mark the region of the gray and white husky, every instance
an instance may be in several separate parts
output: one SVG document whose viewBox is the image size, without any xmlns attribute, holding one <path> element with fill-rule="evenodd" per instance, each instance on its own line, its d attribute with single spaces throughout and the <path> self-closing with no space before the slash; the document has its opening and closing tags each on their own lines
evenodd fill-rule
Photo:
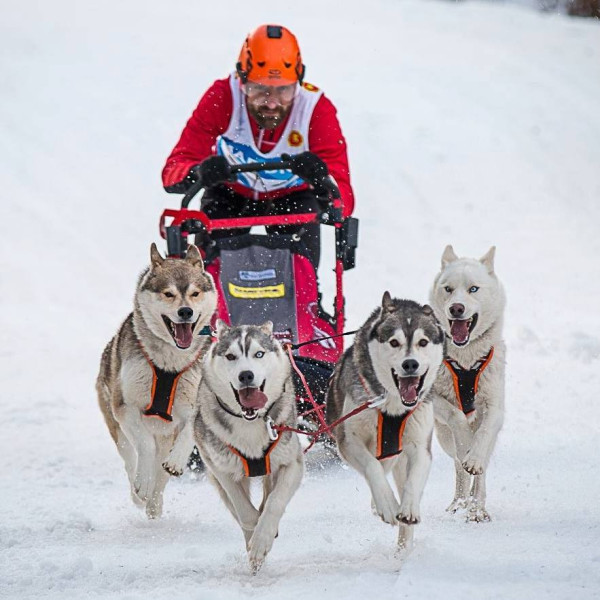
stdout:
<svg viewBox="0 0 600 600">
<path fill-rule="evenodd" d="M 203 379 L 198 391 L 198 412 L 195 423 L 196 443 L 209 474 L 223 501 L 243 530 L 251 568 L 254 573 L 261 567 L 278 533 L 279 522 L 290 500 L 298 488 L 303 476 L 303 457 L 297 434 L 289 431 L 277 431 L 277 426 L 295 427 L 297 418 L 295 394 L 289 361 L 279 342 L 273 336 L 273 326 L 270 321 L 261 326 L 247 326 L 229 327 L 222 321 L 217 321 L 217 340 L 209 350 L 203 364 Z M 262 477 L 263 495 L 259 509 L 251 502 L 250 481 L 251 477 Z"/>
<path fill-rule="evenodd" d="M 459 258 L 449 244 L 443 252 L 441 270 L 435 278 L 430 297 L 431 304 L 448 338 L 445 364 L 434 386 L 434 406 L 436 434 L 444 451 L 455 460 L 456 486 L 454 500 L 447 509 L 452 512 L 467 508 L 467 521 L 488 521 L 490 517 L 485 507 L 486 494 L 485 475 L 504 417 L 505 346 L 502 335 L 505 300 L 504 291 L 494 271 L 495 246 L 491 248 L 481 259 Z"/>
<path fill-rule="evenodd" d="M 181 475 L 193 448 L 193 420 L 196 398 L 201 372 L 201 359 L 211 341 L 209 336 L 199 336 L 200 331 L 208 324 L 216 308 L 217 297 L 212 277 L 206 273 L 198 249 L 191 245 L 185 259 L 163 259 L 153 243 L 151 249 L 151 264 L 140 276 L 134 298 L 134 309 L 104 350 L 96 385 L 100 407 L 111 435 L 124 462 L 134 502 L 144 507 L 149 518 L 157 518 L 162 514 L 163 492 L 170 474 Z"/>
<path fill-rule="evenodd" d="M 340 455 L 365 478 L 371 490 L 373 508 L 384 522 L 399 526 L 398 547 L 408 551 L 412 545 L 413 525 L 420 521 L 420 502 L 431 464 L 431 443 L 433 432 L 433 408 L 428 396 L 442 363 L 444 348 L 444 334 L 430 307 L 408 300 L 392 299 L 389 293 L 384 293 L 381 306 L 374 311 L 356 335 L 354 343 L 345 353 L 336 367 L 327 396 L 327 421 L 331 423 L 368 401 L 381 405 L 363 411 L 333 428 Z M 397 486 L 399 502 L 395 496 L 386 477 L 390 470 Z"/>
</svg>

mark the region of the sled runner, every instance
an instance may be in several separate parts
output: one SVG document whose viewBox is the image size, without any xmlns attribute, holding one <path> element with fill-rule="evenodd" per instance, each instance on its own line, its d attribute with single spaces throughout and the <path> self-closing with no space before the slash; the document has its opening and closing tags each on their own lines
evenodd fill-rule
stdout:
<svg viewBox="0 0 600 600">
<path fill-rule="evenodd" d="M 203 250 L 206 268 L 214 278 L 219 298 L 216 316 L 231 325 L 261 324 L 268 320 L 273 322 L 275 335 L 280 341 L 292 344 L 294 360 L 304 376 L 316 402 L 324 405 L 327 384 L 336 362 L 343 352 L 344 307 L 343 272 L 354 267 L 358 233 L 358 219 L 351 217 L 343 218 L 339 190 L 333 181 L 328 177 L 319 183 L 328 191 L 328 197 L 320 199 L 320 211 L 311 213 L 212 219 L 202 210 L 189 209 L 190 202 L 198 195 L 203 196 L 202 182 L 196 182 L 183 198 L 180 209 L 165 209 L 160 217 L 160 235 L 166 240 L 168 257 L 184 257 L 192 235 Z M 225 238 L 213 238 L 212 234 L 220 230 L 245 230 L 258 226 L 298 225 L 314 223 L 335 228 L 335 296 L 331 315 L 322 308 L 316 270 L 310 261 L 301 235 L 244 233 Z M 286 159 L 245 165 L 232 165 L 231 170 L 233 174 L 288 170 L 291 165 Z M 299 413 L 310 408 L 300 378 L 295 374 Z"/>
</svg>

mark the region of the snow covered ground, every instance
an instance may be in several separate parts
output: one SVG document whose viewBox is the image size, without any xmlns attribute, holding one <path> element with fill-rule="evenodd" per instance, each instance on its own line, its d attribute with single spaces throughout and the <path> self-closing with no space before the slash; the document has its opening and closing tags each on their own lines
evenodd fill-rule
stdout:
<svg viewBox="0 0 600 600">
<path fill-rule="evenodd" d="M 23 0 L 4 5 L 0 22 L 0 170 L 3 216 L 0 234 L 1 357 L 3 425 L 0 440 L 0 597 L 13 598 L 345 598 L 477 599 L 590 598 L 600 597 L 600 455 L 598 451 L 600 368 L 600 116 L 600 24 L 496 4 L 405 0 L 281 3 L 271 7 L 233 0 L 220 4 L 179 0 L 169 3 Z M 506 332 L 508 346 L 507 417 L 490 469 L 488 494 L 492 523 L 471 526 L 444 512 L 453 492 L 453 466 L 436 444 L 413 555 L 401 566 L 392 556 L 396 532 L 371 516 L 367 486 L 354 472 L 309 453 L 307 475 L 281 523 L 280 535 L 259 576 L 249 576 L 241 535 L 208 482 L 187 477 L 168 483 L 165 518 L 151 523 L 130 503 L 125 473 L 97 408 L 94 385 L 101 350 L 129 311 L 137 275 L 147 263 L 149 242 L 158 241 L 157 216 L 179 199 L 161 191 L 161 167 L 204 88 L 231 69 L 246 31 L 265 21 L 282 22 L 296 32 L 302 45 L 308 80 L 323 87 L 336 104 L 349 145 L 361 232 L 358 267 L 347 275 L 348 327 L 360 325 L 388 288 L 395 295 L 424 301 L 445 245 L 452 242 L 459 255 L 479 256 L 497 244 L 497 270 L 504 281 L 509 301 Z"/>
</svg>

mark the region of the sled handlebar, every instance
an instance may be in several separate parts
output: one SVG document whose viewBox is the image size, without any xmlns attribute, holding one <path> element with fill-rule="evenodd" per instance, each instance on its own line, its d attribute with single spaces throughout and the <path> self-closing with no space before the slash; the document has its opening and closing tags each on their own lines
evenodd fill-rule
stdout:
<svg viewBox="0 0 600 600">
<path fill-rule="evenodd" d="M 291 170 L 292 162 L 288 160 L 279 160 L 245 164 L 235 165 L 231 165 L 231 174 L 250 172 L 286 170 Z M 204 187 L 201 180 L 193 184 L 182 199 L 181 204 L 181 208 L 188 208 L 191 201 L 200 191 Z M 340 199 L 340 194 L 339 189 L 330 176 L 326 176 L 318 182 L 327 191 L 328 191 L 333 199 Z"/>
</svg>

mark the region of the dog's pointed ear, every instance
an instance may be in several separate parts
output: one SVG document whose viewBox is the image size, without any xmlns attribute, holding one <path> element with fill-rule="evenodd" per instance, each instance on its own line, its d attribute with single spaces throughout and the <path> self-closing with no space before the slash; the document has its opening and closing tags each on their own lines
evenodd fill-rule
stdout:
<svg viewBox="0 0 600 600">
<path fill-rule="evenodd" d="M 156 268 L 161 266 L 165 260 L 159 252 L 155 243 L 152 243 L 150 249 L 150 255 L 152 268 Z"/>
<path fill-rule="evenodd" d="M 393 312 L 395 309 L 392 298 L 389 292 L 390 291 L 385 291 L 382 298 L 382 302 L 381 304 L 383 311 L 388 312 Z"/>
<path fill-rule="evenodd" d="M 230 329 L 228 325 L 221 319 L 217 319 L 215 327 L 216 331 L 216 337 L 219 339 Z"/>
<path fill-rule="evenodd" d="M 190 263 L 193 267 L 197 267 L 204 271 L 204 265 L 199 249 L 194 245 L 190 245 L 187 251 L 185 260 Z"/>
<path fill-rule="evenodd" d="M 259 327 L 260 330 L 267 335 L 272 336 L 273 334 L 273 322 L 269 320 L 270 321 L 267 321 Z"/>
<path fill-rule="evenodd" d="M 442 270 L 450 263 L 455 261 L 459 258 L 456 254 L 452 246 L 453 245 L 448 244 L 444 250 L 442 257 Z"/>
<path fill-rule="evenodd" d="M 494 262 L 496 246 L 492 246 L 489 250 L 480 260 L 480 261 L 486 268 L 489 274 L 494 274 Z"/>
<path fill-rule="evenodd" d="M 422 311 L 426 316 L 430 316 L 434 314 L 433 308 L 428 304 L 424 304 L 422 308 Z"/>
</svg>

